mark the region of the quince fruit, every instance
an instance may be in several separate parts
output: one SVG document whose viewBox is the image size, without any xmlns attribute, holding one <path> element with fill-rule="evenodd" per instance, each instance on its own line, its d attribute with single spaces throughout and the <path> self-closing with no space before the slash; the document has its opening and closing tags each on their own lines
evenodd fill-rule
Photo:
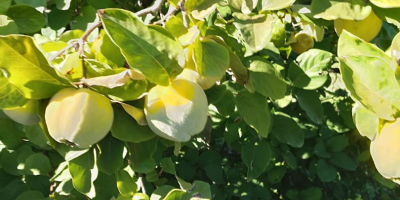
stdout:
<svg viewBox="0 0 400 200">
<path fill-rule="evenodd" d="M 196 82 L 184 79 L 176 78 L 178 79 L 173 80 L 170 85 L 166 87 L 157 85 L 150 90 L 146 98 L 145 105 L 145 113 L 148 124 L 151 130 L 161 137 L 178 142 L 184 142 L 189 141 L 192 136 L 201 132 L 205 127 L 207 120 L 208 107 L 207 98 L 202 88 Z"/>
<path fill-rule="evenodd" d="M 106 136 L 111 128 L 113 121 L 113 110 L 109 99 L 89 89 L 80 89 L 66 88 L 56 93 L 51 99 L 45 111 L 45 118 L 50 136 L 58 142 L 81 148 L 87 148 L 96 143 Z"/>
<path fill-rule="evenodd" d="M 300 32 L 296 34 L 295 37 L 296 42 L 291 44 L 291 47 L 293 51 L 299 54 L 300 54 L 306 51 L 314 46 L 314 41 L 312 36 L 308 34 L 303 32 Z"/>
<path fill-rule="evenodd" d="M 377 135 L 375 139 L 371 142 L 370 149 L 371 155 L 376 167 L 378 171 L 383 177 L 391 179 L 400 178 L 400 166 L 399 168 L 400 160 L 400 147 L 398 143 L 400 140 L 400 119 L 395 120 L 397 121 L 392 122 L 388 122 L 384 124 L 381 130 L 379 135 Z"/>
<path fill-rule="evenodd" d="M 343 30 L 344 29 L 353 34 L 359 37 L 365 41 L 368 42 L 375 38 L 377 36 L 381 29 L 382 25 L 382 20 L 377 17 L 375 13 L 372 10 L 370 14 L 366 19 L 358 21 L 353 20 L 349 20 L 339 19 L 334 20 L 334 27 L 336 32 L 339 37 Z"/>
<path fill-rule="evenodd" d="M 26 125 L 32 125 L 37 124 L 40 120 L 40 119 L 37 113 L 38 102 L 35 100 L 28 100 L 28 101 L 24 106 L 20 108 L 8 109 L 3 109 L 3 112 L 9 117 L 13 120 L 21 124 Z"/>
</svg>

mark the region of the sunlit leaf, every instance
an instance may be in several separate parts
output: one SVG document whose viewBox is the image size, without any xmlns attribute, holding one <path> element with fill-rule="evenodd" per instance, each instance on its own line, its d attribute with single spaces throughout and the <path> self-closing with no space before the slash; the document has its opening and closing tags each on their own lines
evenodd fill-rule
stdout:
<svg viewBox="0 0 400 200">
<path fill-rule="evenodd" d="M 169 84 L 169 81 L 180 73 L 185 63 L 184 52 L 179 42 L 166 30 L 158 26 L 146 26 L 132 13 L 127 11 L 115 9 L 106 9 L 102 11 L 101 19 L 106 32 L 113 42 L 119 46 L 126 60 L 131 67 L 140 71 L 152 82 L 165 86 Z"/>
</svg>

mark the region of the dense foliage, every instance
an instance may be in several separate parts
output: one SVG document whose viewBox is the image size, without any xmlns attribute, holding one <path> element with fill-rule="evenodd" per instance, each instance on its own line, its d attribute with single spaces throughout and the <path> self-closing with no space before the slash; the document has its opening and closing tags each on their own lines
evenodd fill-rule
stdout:
<svg viewBox="0 0 400 200">
<path fill-rule="evenodd" d="M 155 199 L 283 199 L 298 200 L 341 199 L 397 199 L 400 193 L 397 183 L 400 177 L 397 138 L 400 108 L 399 64 L 400 56 L 400 2 L 393 0 L 167 0 L 0 0 L 0 121 L 0 198 L 5 200 L 80 199 Z"/>
</svg>

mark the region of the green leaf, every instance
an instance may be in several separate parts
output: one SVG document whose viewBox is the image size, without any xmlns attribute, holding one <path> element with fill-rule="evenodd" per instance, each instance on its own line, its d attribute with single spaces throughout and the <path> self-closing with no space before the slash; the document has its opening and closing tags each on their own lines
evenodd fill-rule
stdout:
<svg viewBox="0 0 400 200">
<path fill-rule="evenodd" d="M 22 193 L 28 190 L 28 188 L 26 184 L 25 184 L 20 180 L 15 180 L 10 183 L 4 189 L 0 191 L 0 193 L 2 200 L 14 200 Z"/>
<path fill-rule="evenodd" d="M 12 0 L 3 0 L 1 1 L 0 2 L 0 14 L 5 14 L 9 8 L 11 4 Z"/>
<path fill-rule="evenodd" d="M 392 24 L 398 27 L 400 27 L 400 15 L 397 14 L 400 12 L 400 8 L 382 8 L 374 6 L 373 5 L 373 10 L 376 15 L 380 18 L 387 22 Z"/>
<path fill-rule="evenodd" d="M 70 22 L 71 29 L 75 29 L 86 30 L 90 27 L 90 24 L 96 21 L 96 9 L 90 6 L 84 6 L 78 11 L 79 13 L 80 14 L 76 16 L 73 21 Z"/>
<path fill-rule="evenodd" d="M 296 58 L 296 62 L 291 62 L 288 72 L 288 77 L 292 82 L 293 86 L 309 90 L 313 90 L 323 86 L 328 78 L 328 68 L 331 66 L 334 56 L 332 53 L 325 51 L 317 49 L 310 49 L 310 50 L 302 54 Z"/>
<path fill-rule="evenodd" d="M 29 141 L 35 145 L 36 145 L 41 148 L 47 150 L 51 149 L 51 147 L 49 144 L 49 142 L 43 130 L 42 129 L 39 124 L 35 124 L 37 125 L 25 125 L 24 127 L 24 131 L 26 136 Z"/>
<path fill-rule="evenodd" d="M 175 188 L 169 185 L 164 185 L 160 187 L 159 187 L 155 190 L 154 191 L 151 195 L 150 200 L 160 200 L 164 199 L 167 194 L 172 190 Z"/>
<path fill-rule="evenodd" d="M 132 196 L 132 200 L 149 200 L 149 198 L 146 194 L 140 193 L 135 193 L 133 197 Z"/>
<path fill-rule="evenodd" d="M 317 163 L 317 172 L 318 176 L 322 182 L 330 182 L 336 179 L 337 175 L 337 172 L 336 168 L 331 165 L 327 163 L 326 163 L 324 159 L 319 159 Z"/>
<path fill-rule="evenodd" d="M 100 93 L 106 95 L 112 99 L 116 101 L 130 101 L 135 100 L 141 97 L 146 90 L 147 86 L 147 82 L 143 76 L 132 70 L 127 69 L 117 74 L 96 77 L 82 80 L 85 83 Z"/>
<path fill-rule="evenodd" d="M 349 144 L 348 139 L 345 135 L 338 135 L 340 136 L 335 136 L 331 138 L 327 141 L 327 147 L 333 152 L 339 152 L 344 150 L 348 145 Z"/>
<path fill-rule="evenodd" d="M 400 7 L 400 2 L 396 0 L 371 0 L 369 1 L 379 7 L 384 8 L 391 8 Z"/>
<path fill-rule="evenodd" d="M 241 156 L 244 163 L 247 167 L 248 168 L 247 173 L 247 177 L 250 179 L 255 179 L 261 175 L 263 173 L 271 159 L 272 153 L 271 148 L 268 142 L 261 140 L 262 141 L 258 141 L 246 142 L 243 146 L 241 152 Z"/>
<path fill-rule="evenodd" d="M 287 85 L 280 73 L 269 61 L 259 58 L 254 58 L 250 64 L 249 68 L 250 72 L 251 80 L 256 91 L 266 97 L 269 97 L 273 99 L 279 99 L 285 97 Z"/>
<path fill-rule="evenodd" d="M 101 19 L 107 34 L 116 45 L 120 47 L 121 51 L 131 68 L 138 70 L 144 74 L 150 81 L 159 85 L 167 86 L 171 80 L 181 72 L 185 63 L 184 53 L 181 45 L 168 31 L 158 26 L 146 26 L 132 13 L 127 11 L 115 9 L 106 9 L 102 11 Z"/>
<path fill-rule="evenodd" d="M 117 185 L 118 189 L 120 193 L 124 196 L 132 196 L 136 193 L 138 188 L 134 180 L 129 174 L 129 173 L 124 170 L 120 170 L 116 173 Z"/>
<path fill-rule="evenodd" d="M 311 187 L 301 191 L 300 194 L 300 199 L 305 200 L 321 200 L 323 196 L 323 194 L 321 188 L 317 187 Z"/>
<path fill-rule="evenodd" d="M 234 8 L 241 11 L 243 14 L 247 15 L 251 13 L 256 7 L 258 2 L 258 0 L 228 0 L 229 5 Z"/>
<path fill-rule="evenodd" d="M 54 2 L 59 10 L 68 10 L 70 8 L 71 2 L 73 0 L 54 0 Z"/>
<path fill-rule="evenodd" d="M 0 130 L 0 140 L 3 145 L 4 145 L 9 149 L 13 149 L 17 148 L 20 144 L 22 144 L 24 138 L 24 134 L 19 128 L 17 124 L 17 123 L 10 119 L 6 118 L 0 118 L 0 127 L 2 127 Z"/>
<path fill-rule="evenodd" d="M 216 184 L 223 184 L 225 181 L 223 176 L 224 172 L 220 165 L 212 164 L 207 164 L 204 169 L 206 173 L 206 174 L 210 180 L 211 180 Z"/>
<path fill-rule="evenodd" d="M 210 14 L 215 10 L 217 6 L 218 0 L 187 0 L 184 5 L 185 5 L 185 9 L 191 13 L 193 17 L 199 20 L 200 20 L 206 17 Z"/>
<path fill-rule="evenodd" d="M 286 172 L 286 167 L 284 166 L 275 166 L 269 171 L 268 172 L 268 181 L 272 184 L 280 183 L 281 182 L 283 177 L 285 176 Z"/>
<path fill-rule="evenodd" d="M 111 175 L 118 171 L 123 165 L 124 161 L 124 156 L 123 152 L 124 152 L 125 143 L 121 141 L 116 139 L 110 135 L 108 135 L 98 143 L 99 153 L 97 160 L 97 166 L 99 170 L 109 175 Z"/>
<path fill-rule="evenodd" d="M 327 20 L 334 20 L 338 18 L 342 19 L 351 20 L 362 20 L 366 18 L 370 14 L 371 10 L 372 10 L 370 6 L 366 5 L 363 0 L 320 0 L 318 1 L 312 1 L 311 6 L 311 12 L 317 19 L 321 18 Z"/>
<path fill-rule="evenodd" d="M 355 171 L 357 167 L 357 163 L 345 153 L 343 152 L 340 152 L 333 154 L 329 161 L 333 164 L 337 166 L 346 170 L 353 171 Z"/>
<path fill-rule="evenodd" d="M 19 30 L 17 25 L 14 20 L 5 15 L 0 15 L 0 35 L 16 34 L 19 33 Z"/>
<path fill-rule="evenodd" d="M 354 105 L 353 110 L 353 120 L 356 127 L 360 134 L 367 137 L 371 140 L 374 140 L 379 131 L 379 119 L 376 115 L 357 103 L 357 104 Z"/>
<path fill-rule="evenodd" d="M 113 105 L 114 115 L 114 121 L 111 130 L 112 136 L 122 141 L 129 142 L 138 143 L 150 140 L 156 136 L 154 132 L 150 130 L 151 129 L 147 126 L 142 126 L 138 124 L 134 118 L 130 115 L 120 106 L 115 105 L 114 107 Z"/>
<path fill-rule="evenodd" d="M 152 183 L 157 182 L 155 181 L 159 180 L 159 175 L 156 170 L 153 170 L 151 171 L 147 173 L 146 172 L 146 177 L 145 177 L 147 182 Z"/>
<path fill-rule="evenodd" d="M 96 9 L 101 9 L 115 7 L 119 7 L 119 5 L 116 1 L 110 0 L 104 0 L 100 1 L 94 0 L 87 0 L 87 2 L 88 4 Z"/>
<path fill-rule="evenodd" d="M 248 125 L 254 128 L 260 136 L 266 138 L 270 132 L 271 126 L 271 115 L 266 97 L 265 97 L 258 93 L 251 94 L 246 90 L 241 90 L 236 96 L 235 98 L 237 109 L 241 115 Z"/>
<path fill-rule="evenodd" d="M 43 12 L 46 7 L 47 7 L 47 3 L 46 0 L 37 0 L 33 1 L 29 0 L 14 0 L 16 4 L 23 5 L 28 5 L 32 7 L 37 8 L 35 9 L 41 12 Z"/>
<path fill-rule="evenodd" d="M 253 51 L 257 52 L 263 49 L 270 41 L 272 36 L 273 26 L 273 19 L 272 15 L 265 15 L 263 14 L 247 16 L 240 13 L 234 13 L 233 15 L 234 19 L 234 23 L 235 27 L 239 30 L 244 40 L 250 47 Z"/>
<path fill-rule="evenodd" d="M 261 10 L 278 10 L 289 7 L 290 6 L 296 1 L 294 0 L 261 0 Z"/>
<path fill-rule="evenodd" d="M 227 48 L 210 39 L 204 39 L 202 40 L 197 40 L 195 44 L 194 55 L 195 62 L 196 64 L 196 68 L 200 75 L 204 77 L 211 78 L 215 78 L 219 79 L 225 74 L 225 70 L 229 67 L 229 52 Z"/>
<path fill-rule="evenodd" d="M 345 56 L 340 58 L 340 68 L 343 81 L 352 98 L 360 102 L 362 106 L 363 106 L 374 113 L 379 117 L 388 120 L 393 120 L 398 115 L 400 106 L 400 92 L 393 92 L 400 90 L 400 88 L 396 81 L 394 73 L 390 66 L 382 59 L 377 57 L 357 56 Z"/>
<path fill-rule="evenodd" d="M 61 79 L 50 65 L 42 53 L 38 48 L 31 37 L 19 35 L 12 35 L 10 36 L 0 37 L 0 57 L 3 57 L 0 61 L 0 69 L 3 69 L 3 73 L 10 83 L 19 89 L 19 90 L 26 98 L 33 99 L 41 99 L 48 98 L 61 89 L 65 87 L 66 81 Z"/>
<path fill-rule="evenodd" d="M 30 190 L 26 191 L 19 195 L 15 200 L 42 200 L 44 199 L 44 195 L 41 192 L 32 190 L 29 191 Z"/>
<path fill-rule="evenodd" d="M 290 168 L 295 169 L 296 169 L 298 165 L 297 162 L 296 157 L 289 151 L 282 153 L 282 157 L 284 158 L 285 164 L 287 164 Z"/>
<path fill-rule="evenodd" d="M 294 90 L 293 92 L 296 97 L 301 108 L 305 111 L 306 111 L 307 115 L 311 120 L 312 121 L 317 124 L 321 124 L 323 120 L 324 116 L 323 110 L 324 111 L 320 100 L 319 97 L 320 96 L 318 92 L 310 90 Z"/>
<path fill-rule="evenodd" d="M 6 15 L 13 19 L 18 27 L 20 33 L 28 34 L 38 32 L 41 28 L 45 26 L 45 18 L 42 13 L 41 13 L 34 8 L 27 5 L 14 5 L 9 8 Z"/>
<path fill-rule="evenodd" d="M 93 183 L 94 181 L 97 177 L 97 170 L 95 166 L 94 156 L 93 151 L 89 151 L 84 154 L 68 162 L 68 168 L 71 175 L 73 181 L 73 185 L 75 189 L 91 198 L 95 197 L 96 195 L 95 189 Z"/>
<path fill-rule="evenodd" d="M 340 36 L 338 42 L 338 54 L 339 58 L 343 58 L 347 56 L 361 56 L 374 57 L 378 57 L 384 61 L 387 65 L 391 65 L 394 64 L 391 58 L 387 55 L 378 47 L 374 44 L 370 43 L 368 43 L 364 41 L 358 37 L 344 30 Z"/>
<path fill-rule="evenodd" d="M 157 165 L 157 164 L 153 158 L 153 156 L 155 153 L 157 149 L 157 143 L 158 139 L 154 137 L 154 139 L 147 141 L 139 143 L 130 143 L 128 144 L 130 151 L 130 159 L 132 163 L 132 169 L 136 172 L 143 173 L 147 173 L 153 170 Z"/>
<path fill-rule="evenodd" d="M 302 130 L 295 120 L 294 121 L 291 117 L 287 115 L 282 113 L 276 112 L 274 116 L 273 117 L 273 124 L 271 132 L 271 134 L 277 138 L 280 142 L 285 143 L 293 147 L 298 148 L 302 147 L 304 143 L 304 134 Z"/>
<path fill-rule="evenodd" d="M 314 147 L 313 153 L 318 156 L 323 158 L 327 158 L 331 157 L 330 153 L 328 153 L 325 145 L 321 139 L 319 139 L 318 141 L 317 139 L 317 143 Z"/>
<path fill-rule="evenodd" d="M 178 189 L 174 189 L 172 190 L 167 194 L 163 200 L 184 200 L 184 196 L 188 194 L 184 191 Z"/>
<path fill-rule="evenodd" d="M 125 59 L 120 51 L 119 47 L 115 45 L 107 34 L 102 30 L 100 33 L 101 38 L 102 36 L 101 44 L 99 48 L 99 52 L 96 55 L 96 60 L 102 63 L 106 63 L 114 68 L 120 67 L 124 67 Z"/>
<path fill-rule="evenodd" d="M 46 156 L 42 153 L 37 153 L 30 155 L 26 160 L 24 169 L 26 174 L 31 175 L 36 175 L 34 176 L 41 175 L 46 175 L 50 172 L 51 168 L 50 162 L 47 156 Z"/>
<path fill-rule="evenodd" d="M 183 19 L 181 17 L 175 16 L 171 16 L 165 24 L 165 28 L 179 40 L 182 45 L 183 46 L 187 46 L 193 43 L 195 40 L 199 35 L 199 31 L 196 25 L 186 28 L 184 25 Z"/>
<path fill-rule="evenodd" d="M 169 158 L 163 158 L 160 163 L 162 168 L 164 172 L 169 173 L 175 175 L 176 175 L 176 172 L 175 165 L 172 160 L 172 159 L 168 157 Z"/>
</svg>

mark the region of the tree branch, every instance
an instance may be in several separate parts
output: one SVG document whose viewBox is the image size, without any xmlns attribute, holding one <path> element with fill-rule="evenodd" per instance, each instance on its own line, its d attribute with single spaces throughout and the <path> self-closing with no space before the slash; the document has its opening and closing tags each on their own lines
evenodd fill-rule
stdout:
<svg viewBox="0 0 400 200">
<path fill-rule="evenodd" d="M 135 13 L 136 16 L 141 16 L 151 13 L 155 13 L 160 10 L 165 0 L 156 0 L 154 4 L 151 6 L 141 10 Z"/>
</svg>

